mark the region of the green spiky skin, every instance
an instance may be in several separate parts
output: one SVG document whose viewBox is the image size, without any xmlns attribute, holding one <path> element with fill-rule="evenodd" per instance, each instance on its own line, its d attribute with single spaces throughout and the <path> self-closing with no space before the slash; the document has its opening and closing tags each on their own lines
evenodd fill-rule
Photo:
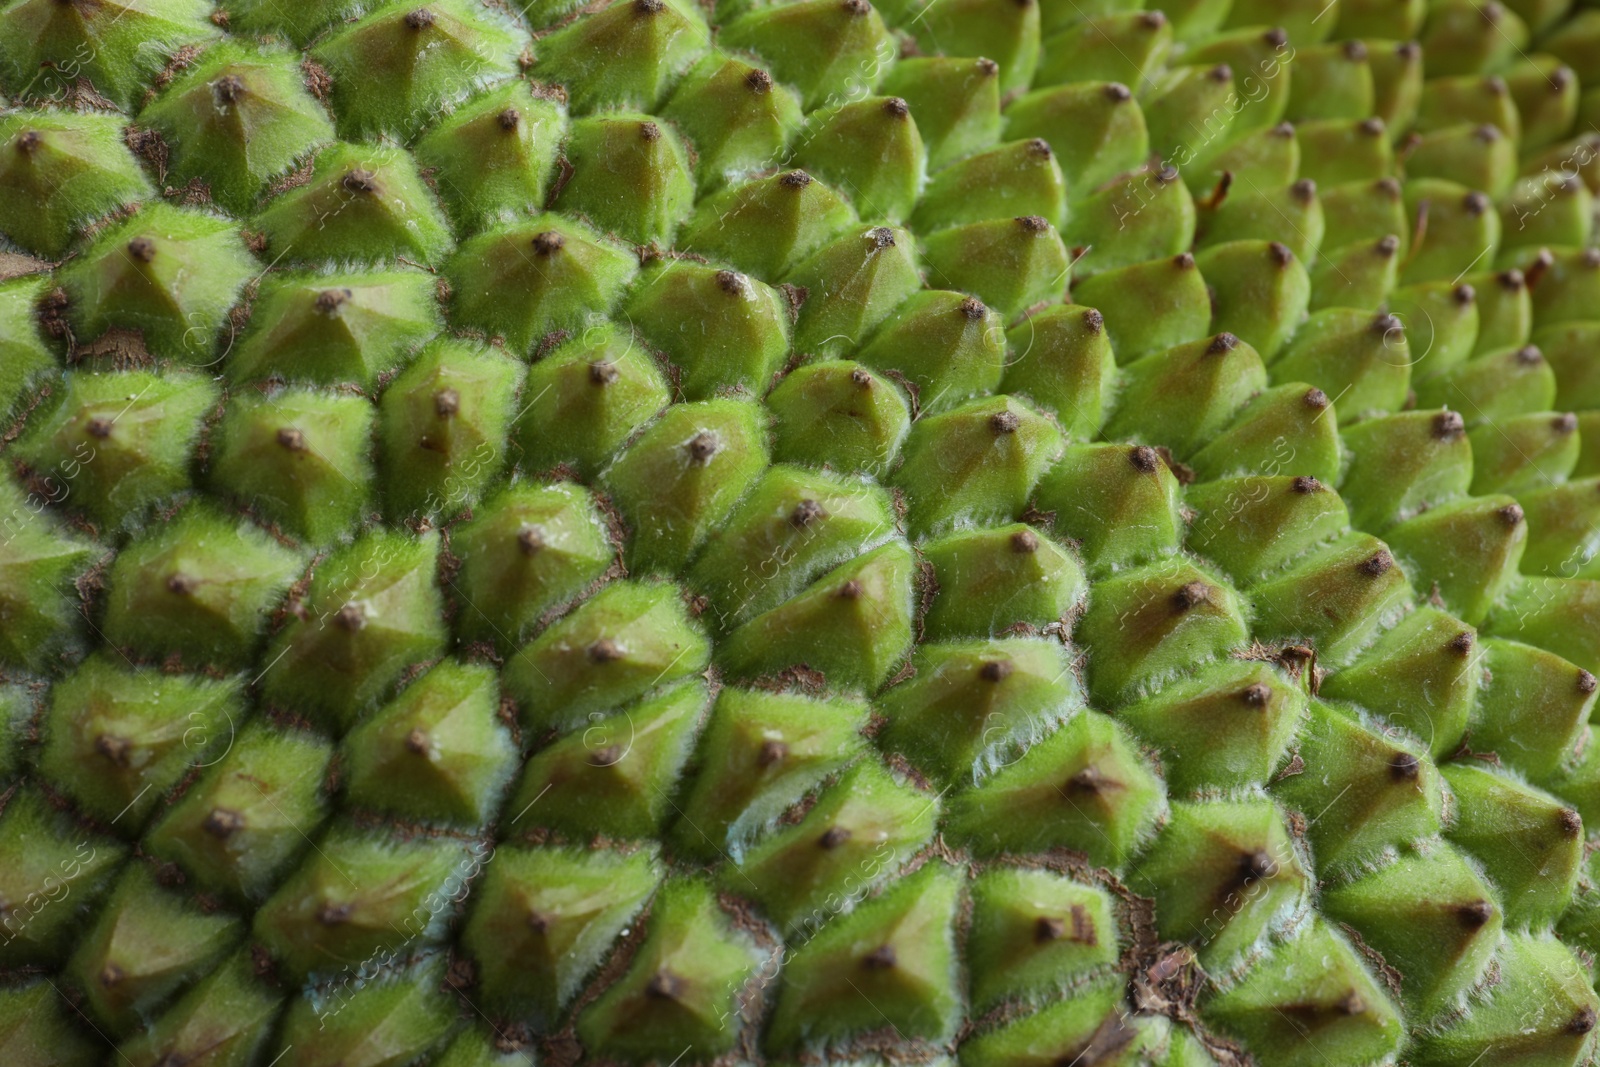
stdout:
<svg viewBox="0 0 1600 1067">
<path fill-rule="evenodd" d="M 39 1067 L 445 1067 L 576 1066 L 1285 1067 L 1581 1066 L 1599 1049 L 1596 699 L 1600 689 L 1600 263 L 1593 212 L 1600 185 L 1600 19 L 1589 0 L 783 0 L 304 0 L 9 0 L 0 13 L 0 1063 Z"/>
<path fill-rule="evenodd" d="M 386 693 L 412 663 L 431 659 L 444 643 L 445 631 L 439 615 L 443 600 L 434 582 L 439 545 L 434 533 L 418 537 L 376 530 L 344 546 L 321 564 L 308 587 L 287 605 L 291 618 L 275 638 L 267 654 L 281 656 L 289 669 L 272 674 L 263 692 L 267 699 L 304 713 L 330 715 L 345 725 Z"/>
<path fill-rule="evenodd" d="M 153 854 L 187 871 L 200 889 L 233 900 L 259 902 L 289 872 L 292 862 L 311 847 L 299 827 L 319 823 L 331 807 L 323 790 L 325 772 L 333 754 L 330 744 L 312 734 L 250 725 L 224 736 L 232 741 L 226 751 L 207 753 L 198 782 L 157 822 L 148 839 Z"/>
<path fill-rule="evenodd" d="M 20 111 L 0 119 L 0 161 L 0 183 L 8 192 L 6 203 L 0 210 L 0 227 L 19 244 L 44 256 L 59 256 L 85 227 L 124 205 L 147 198 L 154 190 L 123 142 L 117 122 L 109 116 Z"/>
<path fill-rule="evenodd" d="M 379 432 L 389 475 L 384 490 L 386 509 L 390 515 L 449 513 L 476 503 L 506 464 L 508 438 L 516 389 L 523 374 L 521 365 L 503 356 L 451 342 L 438 342 L 427 347 L 410 367 L 391 382 L 379 407 Z"/>
<path fill-rule="evenodd" d="M 139 113 L 139 123 L 158 133 L 167 152 L 168 180 L 176 186 L 200 181 L 216 203 L 238 213 L 249 213 L 268 184 L 281 177 L 318 146 L 333 139 L 335 129 L 305 85 L 294 54 L 287 49 L 241 47 L 230 42 L 206 51 L 202 62 L 173 81 L 162 94 Z"/>
<path fill-rule="evenodd" d="M 374 416 L 370 405 L 355 397 L 296 389 L 278 392 L 237 394 L 227 407 L 220 424 L 213 474 L 219 490 L 250 506 L 260 518 L 292 535 L 319 542 L 350 530 L 370 506 L 372 471 L 369 444 Z"/>
<path fill-rule="evenodd" d="M 169 524 L 150 531 L 117 557 L 109 576 L 111 588 L 102 625 L 109 640 L 139 656 L 176 655 L 191 665 L 242 666 L 258 653 L 263 635 L 262 619 L 303 571 L 303 558 L 251 525 L 238 523 L 200 506 L 191 506 Z"/>
<path fill-rule="evenodd" d="M 128 833 L 135 832 L 155 812 L 154 800 L 191 770 L 221 756 L 242 717 L 237 679 L 223 681 L 194 676 L 165 680 L 152 669 L 129 670 L 124 660 L 94 659 L 69 684 L 56 690 L 44 718 L 45 739 L 41 759 L 62 786 L 86 811 Z"/>
<path fill-rule="evenodd" d="M 276 277 L 263 288 L 252 308 L 252 327 L 239 340 L 227 363 L 230 376 L 239 382 L 269 378 L 323 384 L 351 382 L 369 389 L 380 375 L 393 371 L 440 328 L 432 282 L 421 272 Z"/>
<path fill-rule="evenodd" d="M 74 331 L 91 340 L 113 329 L 137 331 L 145 347 L 157 358 L 197 368 L 209 367 L 226 325 L 227 311 L 257 268 L 234 227 L 220 217 L 157 203 L 103 230 L 62 275 Z"/>
</svg>

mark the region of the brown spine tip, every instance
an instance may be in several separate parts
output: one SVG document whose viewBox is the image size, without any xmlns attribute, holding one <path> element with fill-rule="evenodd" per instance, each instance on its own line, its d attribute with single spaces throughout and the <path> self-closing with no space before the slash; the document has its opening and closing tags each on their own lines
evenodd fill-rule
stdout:
<svg viewBox="0 0 1600 1067">
<path fill-rule="evenodd" d="M 154 259 L 156 252 L 156 244 L 150 237 L 138 236 L 129 241 L 126 247 L 128 254 L 136 261 L 142 263 L 150 263 Z"/>
<path fill-rule="evenodd" d="M 213 85 L 213 90 L 215 98 L 218 102 L 225 105 L 237 102 L 246 93 L 246 86 L 242 79 L 234 75 L 227 75 L 217 80 Z"/>
<path fill-rule="evenodd" d="M 1527 366 L 1533 366 L 1543 361 L 1542 351 L 1535 345 L 1526 345 L 1516 350 L 1515 357 L 1517 363 Z"/>
<path fill-rule="evenodd" d="M 242 813 L 232 809 L 221 807 L 215 807 L 206 816 L 200 826 L 207 833 L 220 840 L 224 840 L 244 827 L 246 821 Z"/>
<path fill-rule="evenodd" d="M 645 988 L 646 998 L 659 1001 L 677 1001 L 687 992 L 687 983 L 683 978 L 669 970 L 663 969 L 653 974 L 647 982 Z"/>
<path fill-rule="evenodd" d="M 999 64 L 994 60 L 984 57 L 980 57 L 974 62 L 979 73 L 985 77 L 993 77 L 999 74 Z"/>
<path fill-rule="evenodd" d="M 992 415 L 988 421 L 991 432 L 998 437 L 1015 433 L 1021 425 L 1021 419 L 1017 414 L 1009 410 L 1002 410 Z"/>
<path fill-rule="evenodd" d="M 1239 340 L 1233 333 L 1224 332 L 1216 335 L 1211 341 L 1207 349 L 1207 354 L 1218 355 L 1234 350 L 1239 345 Z"/>
<path fill-rule="evenodd" d="M 527 917 L 527 925 L 534 932 L 538 934 L 544 934 L 548 932 L 552 924 L 551 918 L 543 913 L 529 910 Z"/>
<path fill-rule="evenodd" d="M 1389 768 L 1391 776 L 1394 780 L 1403 782 L 1416 781 L 1420 775 L 1420 762 L 1414 754 L 1402 751 L 1394 754 L 1389 761 Z"/>
<path fill-rule="evenodd" d="M 302 431 L 292 428 L 280 428 L 276 434 L 276 440 L 279 446 L 292 453 L 300 453 L 308 450 L 307 442 Z"/>
<path fill-rule="evenodd" d="M 1258 849 L 1244 854 L 1240 857 L 1240 869 L 1242 878 L 1246 883 L 1274 877 L 1279 872 L 1279 865 L 1267 851 Z"/>
<path fill-rule="evenodd" d="M 434 409 L 437 416 L 441 418 L 448 418 L 460 412 L 461 399 L 457 390 L 450 388 L 440 390 L 434 394 Z"/>
<path fill-rule="evenodd" d="M 1033 941 L 1037 944 L 1045 944 L 1062 939 L 1066 933 L 1066 924 L 1061 918 L 1049 916 L 1040 916 L 1035 920 Z"/>
<path fill-rule="evenodd" d="M 634 11 L 641 16 L 646 16 L 658 14 L 666 8 L 663 0 L 634 0 Z"/>
<path fill-rule="evenodd" d="M 17 149 L 25 155 L 32 155 L 44 141 L 42 136 L 38 130 L 27 130 L 18 136 L 15 142 Z"/>
<path fill-rule="evenodd" d="M 535 252 L 542 256 L 551 255 L 561 250 L 566 242 L 564 235 L 555 231 L 544 231 L 535 235 L 532 240 L 532 245 Z"/>
<path fill-rule="evenodd" d="M 1098 309 L 1090 308 L 1082 315 L 1082 321 L 1085 328 L 1090 334 L 1099 334 L 1105 325 L 1102 313 Z"/>
<path fill-rule="evenodd" d="M 1186 584 L 1174 592 L 1171 599 L 1174 607 L 1178 612 L 1186 612 L 1199 605 L 1210 601 L 1212 594 L 1212 587 L 1201 581 L 1195 581 Z"/>
<path fill-rule="evenodd" d="M 1019 554 L 1031 554 L 1037 551 L 1040 545 L 1040 538 L 1031 529 L 1023 529 L 1015 532 L 1011 535 L 1009 542 L 1012 552 Z"/>
<path fill-rule="evenodd" d="M 1462 926 L 1468 929 L 1475 930 L 1483 927 L 1492 919 L 1494 912 L 1493 905 L 1486 900 L 1482 899 L 1460 905 L 1456 910 L 1457 917 Z"/>
<path fill-rule="evenodd" d="M 372 171 L 361 168 L 351 170 L 345 174 L 342 180 L 342 187 L 349 192 L 359 194 L 371 194 L 376 192 L 378 187 L 376 174 Z"/>
<path fill-rule="evenodd" d="M 1569 66 L 1561 65 L 1551 72 L 1547 79 L 1553 93 L 1559 94 L 1572 84 L 1575 78 L 1575 74 Z"/>
<path fill-rule="evenodd" d="M 1281 27 L 1274 27 L 1267 30 L 1262 36 L 1262 41 L 1274 49 L 1281 48 L 1287 44 L 1289 39 L 1287 31 Z"/>
<path fill-rule="evenodd" d="M 165 584 L 167 590 L 176 595 L 185 597 L 192 596 L 197 590 L 200 584 L 199 579 L 181 572 L 177 572 L 169 576 Z"/>
<path fill-rule="evenodd" d="M 95 752 L 117 766 L 122 767 L 128 767 L 133 746 L 127 739 L 113 735 L 101 734 L 95 738 L 93 745 Z"/>
<path fill-rule="evenodd" d="M 1597 1023 L 1597 1014 L 1594 1008 L 1586 1005 L 1579 1009 L 1571 1018 L 1566 1025 L 1567 1032 L 1573 1035 L 1584 1035 L 1590 1033 L 1595 1027 Z"/>
<path fill-rule="evenodd" d="M 354 909 L 348 904 L 342 904 L 326 903 L 316 913 L 316 921 L 322 926 L 338 926 L 348 921 Z"/>
<path fill-rule="evenodd" d="M 625 655 L 624 650 L 614 641 L 608 638 L 600 638 L 588 646 L 585 653 L 590 662 L 597 664 L 605 664 L 619 661 L 623 659 Z"/>
<path fill-rule="evenodd" d="M 871 6 L 868 0 L 843 0 L 841 7 L 848 14 L 855 17 L 861 17 L 867 15 L 871 10 Z"/>
<path fill-rule="evenodd" d="M 614 383 L 620 379 L 620 372 L 614 363 L 606 361 L 596 361 L 589 364 L 589 378 L 591 383 L 598 386 L 604 386 Z"/>
<path fill-rule="evenodd" d="M 1015 220 L 1023 231 L 1030 234 L 1041 234 L 1047 232 L 1050 224 L 1044 218 L 1034 215 L 1018 217 Z"/>
<path fill-rule="evenodd" d="M 1270 131 L 1271 135 L 1280 139 L 1289 139 L 1294 137 L 1296 133 L 1293 123 L 1285 121 L 1273 126 Z"/>
<path fill-rule="evenodd" d="M 1262 683 L 1253 683 L 1240 692 L 1239 697 L 1244 704 L 1251 707 L 1258 708 L 1266 706 L 1271 694 L 1270 688 Z"/>
<path fill-rule="evenodd" d="M 1365 135 L 1372 137 L 1382 136 L 1386 131 L 1386 124 L 1382 118 L 1374 116 L 1363 120 L 1358 127 L 1359 131 Z"/>
<path fill-rule="evenodd" d="M 1524 512 L 1520 505 L 1512 503 L 1498 509 L 1497 514 L 1505 526 L 1513 529 L 1521 525 L 1524 519 Z"/>
<path fill-rule="evenodd" d="M 1483 79 L 1482 84 L 1485 90 L 1492 96 L 1503 97 L 1508 93 L 1509 87 L 1503 78 L 1497 75 L 1490 75 Z"/>
<path fill-rule="evenodd" d="M 1068 779 L 1067 792 L 1080 795 L 1098 795 L 1105 787 L 1105 778 L 1096 766 L 1090 765 L 1079 770 Z"/>
<path fill-rule="evenodd" d="M 657 141 L 661 138 L 662 132 L 659 126 L 654 121 L 644 121 L 639 124 L 639 134 L 642 140 L 649 142 L 653 142 Z"/>
<path fill-rule="evenodd" d="M 791 512 L 789 519 L 790 524 L 798 529 L 803 529 L 826 517 L 826 513 L 820 504 L 814 500 L 806 499 L 800 501 Z"/>
<path fill-rule="evenodd" d="M 1308 202 L 1316 196 L 1317 186 L 1314 180 L 1307 178 L 1296 181 L 1290 188 L 1291 195 L 1297 200 L 1303 202 Z"/>
<path fill-rule="evenodd" d="M 1536 286 L 1545 275 L 1554 265 L 1554 255 L 1546 248 L 1541 248 L 1524 273 L 1525 284 L 1530 289 Z M 1569 183 L 1563 183 L 1562 188 L 1567 189 Z"/>
<path fill-rule="evenodd" d="M 985 316 L 987 309 L 983 302 L 974 297 L 969 296 L 963 300 L 958 309 L 961 314 L 970 321 L 981 321 Z"/>
<path fill-rule="evenodd" d="M 718 270 L 715 275 L 715 281 L 721 290 L 731 296 L 744 295 L 746 279 L 740 273 L 730 270 Z"/>
<path fill-rule="evenodd" d="M 517 109 L 508 107 L 500 112 L 497 117 L 497 121 L 502 130 L 509 132 L 516 130 L 521 123 L 521 113 Z"/>
<path fill-rule="evenodd" d="M 1160 456 L 1153 447 L 1146 445 L 1136 445 L 1129 450 L 1128 455 L 1130 463 L 1136 470 L 1147 474 L 1156 472 L 1160 464 Z"/>
<path fill-rule="evenodd" d="M 426 755 L 431 747 L 427 734 L 420 728 L 414 728 L 407 733 L 403 742 L 404 748 L 410 753 L 417 755 Z"/>
<path fill-rule="evenodd" d="M 696 464 L 703 465 L 707 463 L 720 451 L 721 445 L 719 438 L 713 431 L 703 430 L 696 434 L 686 445 L 691 461 Z"/>
<path fill-rule="evenodd" d="M 888 227 L 876 227 L 870 232 L 869 237 L 876 249 L 881 250 L 895 246 L 896 242 L 894 231 Z"/>
<path fill-rule="evenodd" d="M 1214 82 L 1223 83 L 1231 81 L 1232 77 L 1231 67 L 1225 63 L 1219 63 L 1208 70 L 1206 76 Z"/>
<path fill-rule="evenodd" d="M 1382 195 L 1393 200 L 1401 199 L 1402 187 L 1399 181 L 1392 177 L 1383 177 L 1374 182 L 1374 188 Z"/>
<path fill-rule="evenodd" d="M 1476 638 L 1473 631 L 1463 630 L 1453 637 L 1448 646 L 1455 653 L 1465 655 L 1471 652 L 1475 644 Z"/>
<path fill-rule="evenodd" d="M 883 112 L 892 119 L 902 120 L 910 116 L 910 106 L 904 99 L 897 97 L 891 97 L 883 103 Z"/>
<path fill-rule="evenodd" d="M 1392 234 L 1381 237 L 1374 247 L 1381 258 L 1389 258 L 1395 255 L 1400 247 L 1400 240 L 1398 236 Z"/>
<path fill-rule="evenodd" d="M 1009 660 L 991 660 L 983 663 L 979 669 L 978 674 L 983 681 L 994 683 L 1002 682 L 1013 673 L 1014 668 Z"/>
<path fill-rule="evenodd" d="M 774 82 L 769 73 L 761 69 L 757 68 L 749 71 L 746 75 L 744 81 L 747 88 L 758 95 L 766 94 L 773 88 Z"/>
<path fill-rule="evenodd" d="M 362 605 L 356 602 L 347 602 L 335 613 L 334 622 L 339 628 L 350 633 L 358 632 L 364 628 L 367 622 L 366 612 Z"/>
<path fill-rule="evenodd" d="M 1365 61 L 1368 57 L 1368 51 L 1366 45 L 1358 39 L 1353 39 L 1345 42 L 1343 49 L 1344 56 L 1349 60 L 1355 62 Z"/>
<path fill-rule="evenodd" d="M 1274 241 L 1269 243 L 1268 250 L 1269 256 L 1278 267 L 1286 267 L 1293 262 L 1294 258 L 1292 251 L 1285 245 L 1280 242 Z"/>
<path fill-rule="evenodd" d="M 835 595 L 839 599 L 847 601 L 854 601 L 860 599 L 864 592 L 864 588 L 861 582 L 855 579 L 850 579 L 841 585 Z"/>
<path fill-rule="evenodd" d="M 1129 101 L 1132 97 L 1131 89 L 1121 83 L 1113 82 L 1107 84 L 1103 90 L 1105 97 L 1113 103 L 1121 103 Z"/>
<path fill-rule="evenodd" d="M 1513 268 L 1502 272 L 1497 275 L 1497 280 L 1501 287 L 1509 291 L 1514 292 L 1525 288 L 1525 277 L 1521 269 Z"/>
<path fill-rule="evenodd" d="M 613 744 L 596 750 L 590 754 L 587 760 L 588 765 L 597 768 L 606 768 L 616 765 L 624 755 L 624 750 L 621 745 Z"/>
<path fill-rule="evenodd" d="M 1053 156 L 1053 150 L 1047 141 L 1041 138 L 1032 138 L 1026 142 L 1026 147 L 1029 153 L 1047 160 Z"/>
<path fill-rule="evenodd" d="M 1364 1014 L 1368 1009 L 1365 999 L 1353 990 L 1346 993 L 1336 1005 L 1336 1010 L 1342 1015 L 1352 1017 Z"/>
<path fill-rule="evenodd" d="M 1475 217 L 1480 216 L 1489 210 L 1492 205 L 1490 199 L 1483 193 L 1474 191 L 1468 194 L 1463 201 L 1463 208 L 1467 214 Z"/>
<path fill-rule="evenodd" d="M 1298 494 L 1311 494 L 1321 492 L 1324 488 L 1321 482 L 1313 476 L 1296 476 L 1291 483 L 1292 491 Z"/>
<path fill-rule="evenodd" d="M 773 766 L 783 761 L 789 755 L 789 747 L 783 741 L 775 739 L 767 739 L 762 743 L 757 756 L 758 767 L 767 768 Z"/>
<path fill-rule="evenodd" d="M 1305 393 L 1301 401 L 1309 408 L 1320 411 L 1328 407 L 1330 402 L 1325 392 L 1320 389 L 1313 387 Z"/>
<path fill-rule="evenodd" d="M 835 825 L 828 828 L 818 839 L 818 846 L 825 850 L 833 850 L 841 846 L 852 837 L 851 831 L 844 827 Z"/>
<path fill-rule="evenodd" d="M 1390 570 L 1394 563 L 1392 555 L 1386 549 L 1381 549 L 1360 563 L 1358 568 L 1363 574 L 1374 578 L 1382 576 Z"/>
<path fill-rule="evenodd" d="M 875 948 L 862 957 L 861 964 L 864 969 L 873 970 L 888 970 L 894 968 L 897 963 L 897 955 L 892 945 L 884 944 Z"/>
<path fill-rule="evenodd" d="M 1589 247 L 1585 249 L 1581 255 L 1581 262 L 1583 266 L 1589 269 L 1593 269 L 1600 268 L 1600 248 Z"/>
<path fill-rule="evenodd" d="M 408 28 L 419 31 L 434 26 L 437 17 L 427 8 L 418 8 L 408 13 L 404 18 L 404 23 Z"/>
<path fill-rule="evenodd" d="M 1569 808 L 1562 808 L 1557 813 L 1557 821 L 1562 832 L 1568 837 L 1576 837 L 1582 833 L 1582 818 L 1576 810 Z"/>
<path fill-rule="evenodd" d="M 1140 13 L 1138 20 L 1142 27 L 1150 31 L 1158 30 L 1167 24 L 1167 18 L 1163 11 L 1151 9 Z"/>
<path fill-rule="evenodd" d="M 779 179 L 781 186 L 797 189 L 806 187 L 811 183 L 812 179 L 809 174 L 801 170 L 795 170 L 786 173 Z"/>
<path fill-rule="evenodd" d="M 518 549 L 526 556 L 534 556 L 544 549 L 547 543 L 544 529 L 539 526 L 530 524 L 522 527 L 519 531 L 517 537 Z"/>
<path fill-rule="evenodd" d="M 326 289 L 319 292 L 314 299 L 313 303 L 314 309 L 317 313 L 327 316 L 332 316 L 338 313 L 341 308 L 353 298 L 353 291 L 347 287 L 337 289 Z"/>
<path fill-rule="evenodd" d="M 1435 438 L 1442 441 L 1457 441 L 1465 435 L 1465 426 L 1463 418 L 1458 412 L 1447 410 L 1438 413 L 1432 421 L 1432 433 Z"/>
<path fill-rule="evenodd" d="M 1456 304 L 1463 306 L 1474 303 L 1476 298 L 1475 288 L 1471 284 L 1463 283 L 1455 287 L 1452 294 Z"/>
<path fill-rule="evenodd" d="M 112 418 L 104 416 L 94 416 L 87 421 L 86 430 L 90 437 L 103 440 L 110 437 L 113 431 L 114 422 Z"/>
<path fill-rule="evenodd" d="M 1195 260 L 1193 254 L 1189 252 L 1183 252 L 1172 258 L 1173 265 L 1179 270 L 1184 270 L 1193 269 L 1195 265 Z"/>
<path fill-rule="evenodd" d="M 872 387 L 873 381 L 872 374 L 863 368 L 858 366 L 850 371 L 850 378 L 853 384 L 859 388 L 864 390 L 868 390 Z"/>
<path fill-rule="evenodd" d="M 1477 126 L 1473 131 L 1473 137 L 1481 143 L 1492 144 L 1501 138 L 1501 131 L 1495 125 L 1485 123 Z"/>
<path fill-rule="evenodd" d="M 1380 313 L 1373 318 L 1372 325 L 1373 332 L 1386 335 L 1395 330 L 1403 330 L 1402 320 L 1397 316 L 1391 313 Z"/>
<path fill-rule="evenodd" d="M 1597 680 L 1595 675 L 1587 670 L 1580 668 L 1578 674 L 1577 683 L 1577 687 L 1580 693 L 1587 694 L 1595 692 L 1597 685 Z"/>
<path fill-rule="evenodd" d="M 126 979 L 126 974 L 120 966 L 113 962 L 108 962 L 98 973 L 97 980 L 102 987 L 109 989 L 119 985 Z"/>
<path fill-rule="evenodd" d="M 1421 52 L 1420 43 L 1415 41 L 1405 41 L 1396 46 L 1395 54 L 1401 58 L 1410 61 L 1420 58 Z"/>
</svg>

